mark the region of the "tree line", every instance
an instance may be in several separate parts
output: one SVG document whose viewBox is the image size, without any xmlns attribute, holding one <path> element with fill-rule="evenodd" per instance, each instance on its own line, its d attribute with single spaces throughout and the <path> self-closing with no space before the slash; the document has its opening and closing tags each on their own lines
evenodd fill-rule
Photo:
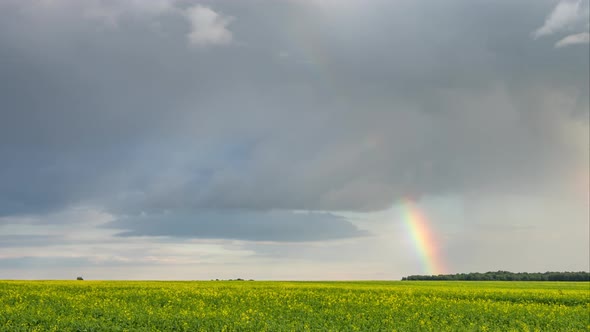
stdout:
<svg viewBox="0 0 590 332">
<path fill-rule="evenodd" d="M 445 274 L 435 275 L 413 275 L 401 278 L 403 281 L 408 280 L 446 280 L 469 281 L 590 281 L 590 272 L 555 272 L 533 273 L 522 272 L 516 273 L 505 271 L 495 271 L 497 272 L 475 273 Z"/>
</svg>

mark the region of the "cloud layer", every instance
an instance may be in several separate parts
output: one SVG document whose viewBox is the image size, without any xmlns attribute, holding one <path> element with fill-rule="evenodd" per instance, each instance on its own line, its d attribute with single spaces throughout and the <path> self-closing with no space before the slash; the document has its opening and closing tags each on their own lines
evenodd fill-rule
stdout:
<svg viewBox="0 0 590 332">
<path fill-rule="evenodd" d="M 104 226 L 108 228 L 119 228 L 127 230 L 117 235 L 126 237 L 133 236 L 170 236 L 184 238 L 235 239 L 239 240 L 293 242 L 327 240 L 363 236 L 368 235 L 342 217 L 324 213 L 302 213 L 233 211 L 229 212 L 205 211 L 197 214 L 184 214 L 180 213 L 139 216 L 120 219 Z"/>
</svg>

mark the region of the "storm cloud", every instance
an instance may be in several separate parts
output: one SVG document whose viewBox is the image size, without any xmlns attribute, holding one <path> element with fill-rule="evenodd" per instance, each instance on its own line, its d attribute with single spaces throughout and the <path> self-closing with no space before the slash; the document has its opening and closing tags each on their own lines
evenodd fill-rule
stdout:
<svg viewBox="0 0 590 332">
<path fill-rule="evenodd" d="M 195 238 L 211 238 L 232 239 L 256 241 L 278 241 L 291 242 L 324 240 L 355 237 L 367 235 L 342 217 L 324 213 L 299 213 L 269 212 L 265 213 L 246 211 L 238 211 L 226 212 L 208 211 L 197 214 L 168 214 L 141 216 L 121 219 L 107 225 L 105 227 L 129 229 L 117 235 L 122 236 L 167 236 Z"/>
<path fill-rule="evenodd" d="M 42 225 L 64 224 L 52 217 L 73 209 L 91 209 L 111 216 L 97 227 L 120 232 L 117 237 L 162 236 L 175 238 L 297 242 L 362 238 L 380 233 L 381 229 L 356 225 L 348 213 L 380 213 L 405 198 L 457 197 L 480 201 L 505 195 L 513 197 L 587 197 L 588 177 L 589 73 L 587 33 L 588 1 L 456 1 L 433 3 L 418 1 L 150 1 L 5 1 L 0 3 L 0 226 L 33 216 Z M 588 208 L 578 204 L 572 227 L 583 227 Z M 36 238 L 22 241 L 37 246 Z M 478 224 L 475 217 L 464 224 Z"/>
</svg>

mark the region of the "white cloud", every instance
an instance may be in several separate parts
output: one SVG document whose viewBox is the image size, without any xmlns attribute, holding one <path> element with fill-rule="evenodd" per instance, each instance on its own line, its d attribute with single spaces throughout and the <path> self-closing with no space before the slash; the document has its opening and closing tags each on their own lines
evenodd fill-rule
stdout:
<svg viewBox="0 0 590 332">
<path fill-rule="evenodd" d="M 562 0 L 557 5 L 548 17 L 547 17 L 543 26 L 533 32 L 533 37 L 536 39 L 545 36 L 551 35 L 559 32 L 575 30 L 582 26 L 588 22 L 589 10 L 588 1 L 580 0 L 575 1 L 567 0 Z"/>
<path fill-rule="evenodd" d="M 196 46 L 221 45 L 226 45 L 231 43 L 233 39 L 232 32 L 227 27 L 233 20 L 234 18 L 230 16 L 225 16 L 216 12 L 209 8 L 201 5 L 197 5 L 187 9 L 185 14 L 191 24 L 191 31 L 188 35 L 189 43 Z"/>
<path fill-rule="evenodd" d="M 567 36 L 559 41 L 555 44 L 555 47 L 559 48 L 578 44 L 588 44 L 590 41 L 590 33 L 586 32 L 575 34 L 574 34 Z"/>
</svg>

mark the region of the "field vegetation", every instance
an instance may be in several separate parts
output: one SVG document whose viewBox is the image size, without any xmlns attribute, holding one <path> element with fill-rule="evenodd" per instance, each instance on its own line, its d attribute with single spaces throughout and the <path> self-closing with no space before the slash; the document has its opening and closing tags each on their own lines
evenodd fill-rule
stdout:
<svg viewBox="0 0 590 332">
<path fill-rule="evenodd" d="M 7 331 L 588 331 L 590 327 L 590 284 L 586 282 L 456 282 L 442 281 L 420 282 L 409 281 L 385 282 L 271 282 L 249 281 L 150 282 L 104 281 L 0 281 L 0 331 Z"/>
</svg>

